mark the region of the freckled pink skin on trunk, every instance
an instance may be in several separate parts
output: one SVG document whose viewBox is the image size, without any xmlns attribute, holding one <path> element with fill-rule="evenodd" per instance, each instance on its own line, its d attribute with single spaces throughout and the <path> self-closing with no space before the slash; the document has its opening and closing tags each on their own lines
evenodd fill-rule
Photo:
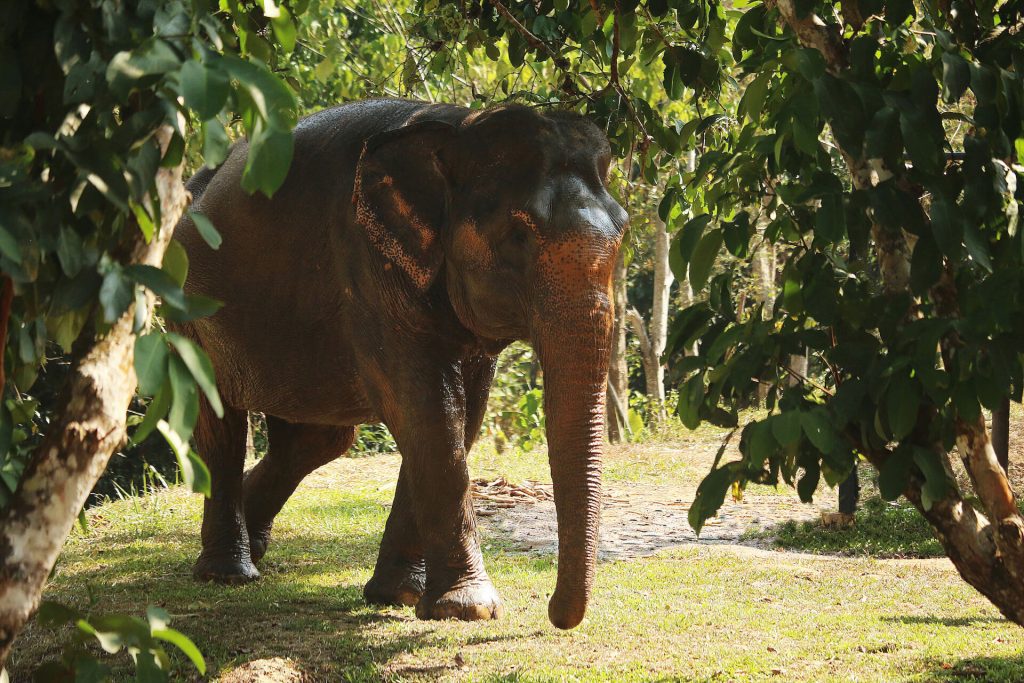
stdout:
<svg viewBox="0 0 1024 683">
<path fill-rule="evenodd" d="M 598 544 L 606 387 L 612 327 L 611 276 L 618 247 L 618 239 L 595 240 L 593 235 L 570 235 L 543 245 L 538 267 L 536 306 L 538 313 L 533 324 L 533 336 L 544 371 L 546 426 L 558 524 L 559 552 L 557 585 L 549 604 L 549 619 L 557 628 L 570 629 L 582 622 L 593 586 Z"/>
</svg>

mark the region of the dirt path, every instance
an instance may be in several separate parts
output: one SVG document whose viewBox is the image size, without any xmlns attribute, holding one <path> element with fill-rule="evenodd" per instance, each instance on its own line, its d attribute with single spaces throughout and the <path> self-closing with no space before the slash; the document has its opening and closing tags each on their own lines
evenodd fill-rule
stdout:
<svg viewBox="0 0 1024 683">
<path fill-rule="evenodd" d="M 819 518 L 821 510 L 835 510 L 835 495 L 831 492 L 822 492 L 811 505 L 801 504 L 794 493 L 783 492 L 777 495 L 745 495 L 741 501 L 734 501 L 728 495 L 718 515 L 707 522 L 699 538 L 690 527 L 687 514 L 696 492 L 696 482 L 665 485 L 642 483 L 615 482 L 606 484 L 601 527 L 600 560 L 613 560 L 647 556 L 666 549 L 687 546 L 738 546 L 768 550 L 772 545 L 763 538 L 750 539 L 751 532 L 762 532 L 788 520 L 805 521 Z M 489 538 L 498 538 L 524 553 L 544 555 L 557 553 L 557 525 L 550 484 L 528 482 L 508 486 L 500 480 L 479 480 L 476 486 L 480 493 L 475 500 L 483 543 Z M 342 458 L 314 473 L 303 483 L 304 487 L 362 486 L 391 495 L 401 460 L 396 454 L 364 458 Z M 691 448 L 679 455 L 692 456 Z"/>
<path fill-rule="evenodd" d="M 748 495 L 738 502 L 727 499 L 718 515 L 707 522 L 699 538 L 691 529 L 687 515 L 696 490 L 692 487 L 681 487 L 619 484 L 607 487 L 602 511 L 599 559 L 612 560 L 647 556 L 665 549 L 693 545 L 722 545 L 729 544 L 765 548 L 769 545 L 764 539 L 748 540 L 744 537 L 751 532 L 763 531 L 787 520 L 805 521 L 818 518 L 821 510 L 832 508 L 831 500 L 812 505 L 804 505 L 794 498 L 780 495 Z M 557 552 L 557 531 L 554 502 L 550 500 L 524 501 L 510 508 L 478 501 L 477 510 L 484 537 L 494 534 L 510 541 L 513 547 L 527 553 L 544 555 Z M 539 485 L 542 490 L 551 486 Z"/>
</svg>

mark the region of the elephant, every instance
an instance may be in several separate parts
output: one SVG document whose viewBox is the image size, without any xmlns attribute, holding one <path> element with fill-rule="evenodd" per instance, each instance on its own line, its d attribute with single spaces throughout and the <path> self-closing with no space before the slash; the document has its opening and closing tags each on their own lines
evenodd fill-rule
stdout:
<svg viewBox="0 0 1024 683">
<path fill-rule="evenodd" d="M 208 246 L 187 214 L 176 230 L 191 262 L 184 291 L 224 302 L 218 313 L 179 326 L 210 355 L 224 408 L 220 419 L 203 399 L 193 438 L 212 475 L 212 493 L 205 502 L 196 579 L 232 583 L 255 580 L 275 516 L 305 475 L 349 449 L 358 424 L 384 422 L 403 456 L 393 502 L 365 599 L 372 604 L 415 606 L 417 618 L 481 620 L 500 617 L 504 607 L 482 563 L 465 457 L 481 427 L 498 353 L 515 339 L 532 342 L 544 372 L 547 430 L 558 527 L 558 571 L 547 614 L 555 627 L 572 628 L 583 619 L 594 581 L 598 534 L 605 395 L 612 321 L 611 276 L 628 217 L 606 187 L 611 155 L 608 139 L 596 125 L 573 113 L 511 105 L 482 109 L 398 99 L 375 99 L 339 105 L 302 119 L 294 130 L 294 155 L 285 180 L 272 198 L 242 191 L 248 144 L 237 142 L 220 168 L 200 170 L 188 183 L 195 210 L 209 218 L 224 238 L 218 250 Z M 266 414 L 269 446 L 267 455 L 245 474 L 249 412 Z"/>
</svg>

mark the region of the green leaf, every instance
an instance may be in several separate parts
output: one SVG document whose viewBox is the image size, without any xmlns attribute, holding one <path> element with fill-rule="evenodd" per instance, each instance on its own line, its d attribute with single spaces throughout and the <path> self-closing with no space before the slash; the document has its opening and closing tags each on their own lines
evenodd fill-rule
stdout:
<svg viewBox="0 0 1024 683">
<path fill-rule="evenodd" d="M 137 426 L 131 436 L 131 443 L 135 445 L 141 443 L 156 429 L 157 425 L 167 414 L 170 407 L 173 393 L 169 377 L 158 390 L 150 402 L 143 420 Z"/>
<path fill-rule="evenodd" d="M 968 63 L 957 54 L 947 52 L 942 55 L 943 71 L 942 79 L 943 89 L 943 100 L 949 104 L 957 102 L 963 95 L 970 84 L 971 73 Z"/>
<path fill-rule="evenodd" d="M 195 211 L 189 211 L 188 214 L 192 220 L 197 230 L 210 247 L 215 250 L 219 249 L 222 243 L 222 237 L 213 224 L 205 215 Z"/>
<path fill-rule="evenodd" d="M 268 127 L 262 125 L 257 127 L 250 141 L 247 161 L 242 177 L 242 188 L 251 194 L 259 190 L 270 199 L 287 177 L 294 149 L 292 133 L 272 126 Z"/>
<path fill-rule="evenodd" d="M 639 412 L 631 408 L 628 411 L 628 425 L 631 432 L 634 436 L 639 435 L 644 430 L 645 426 L 643 419 Z"/>
<path fill-rule="evenodd" d="M 926 511 L 931 509 L 932 505 L 946 496 L 948 491 L 948 480 L 945 468 L 939 456 L 933 451 L 915 446 L 913 453 L 913 461 L 920 469 L 925 478 L 925 482 L 921 490 L 922 505 Z"/>
<path fill-rule="evenodd" d="M 176 456 L 182 475 L 182 481 L 195 492 L 200 493 L 208 497 L 211 495 L 211 482 L 209 470 L 204 462 L 194 452 L 189 449 L 188 442 L 184 439 L 164 420 L 160 420 L 157 425 L 157 429 L 164 437 Z"/>
<path fill-rule="evenodd" d="M 165 251 L 161 269 L 170 275 L 178 287 L 183 287 L 186 281 L 189 267 L 189 260 L 186 252 L 182 244 L 173 238 Z"/>
<path fill-rule="evenodd" d="M 147 244 L 151 241 L 155 231 L 155 225 L 152 219 L 144 205 L 131 201 L 129 205 L 135 217 L 140 230 L 145 238 Z"/>
<path fill-rule="evenodd" d="M 942 255 L 936 243 L 931 234 L 925 233 L 918 240 L 914 247 L 911 260 L 911 284 L 913 292 L 919 295 L 925 295 L 941 276 L 943 263 Z"/>
<path fill-rule="evenodd" d="M 715 261 L 722 246 L 724 237 L 721 229 L 715 229 L 703 236 L 694 250 L 689 266 L 689 282 L 693 291 L 698 292 L 704 287 L 708 280 Z"/>
<path fill-rule="evenodd" d="M 679 255 L 679 265 L 683 271 L 674 273 L 678 280 L 686 280 L 686 269 L 692 257 L 693 253 L 705 230 L 712 220 L 712 216 L 708 214 L 701 214 L 691 219 L 685 224 L 675 240 L 674 251 Z"/>
<path fill-rule="evenodd" d="M 172 137 L 165 152 L 160 165 L 163 168 L 173 168 L 177 166 L 181 163 L 184 154 L 185 146 L 184 139 L 176 132 Z"/>
<path fill-rule="evenodd" d="M 963 222 L 956 204 L 947 200 L 943 195 L 933 199 L 930 209 L 931 224 L 936 243 L 945 255 L 951 258 L 958 258 L 961 252 L 961 246 L 963 235 Z"/>
<path fill-rule="evenodd" d="M 180 73 L 181 91 L 186 105 L 193 110 L 198 118 L 203 121 L 214 118 L 223 108 L 227 101 L 230 91 L 229 75 L 213 62 L 202 63 L 192 59 L 183 64 Z"/>
<path fill-rule="evenodd" d="M 771 79 L 772 71 L 764 71 L 756 76 L 746 88 L 740 102 L 738 111 L 741 118 L 745 117 L 754 122 L 758 121 L 766 100 Z"/>
<path fill-rule="evenodd" d="M 783 63 L 788 69 L 798 72 L 808 81 L 813 81 L 824 75 L 826 67 L 824 59 L 819 51 L 813 48 L 800 48 L 786 51 L 782 59 Z"/>
<path fill-rule="evenodd" d="M 868 158 L 892 158 L 899 152 L 902 146 L 900 135 L 899 114 L 895 108 L 887 106 L 878 110 L 873 116 L 868 129 L 865 134 L 865 153 Z"/>
<path fill-rule="evenodd" d="M 297 39 L 297 30 L 295 24 L 287 10 L 283 7 L 279 7 L 279 15 L 271 20 L 273 30 L 278 42 L 286 54 L 292 52 L 295 47 Z"/>
<path fill-rule="evenodd" d="M 758 467 L 769 461 L 772 456 L 779 450 L 779 444 L 774 436 L 770 417 L 768 421 L 749 423 L 745 430 L 749 436 L 747 440 L 747 450 L 753 466 Z"/>
<path fill-rule="evenodd" d="M 174 355 L 169 357 L 169 374 L 173 397 L 168 417 L 169 426 L 179 437 L 182 441 L 187 442 L 194 429 L 199 409 L 198 394 L 195 381 L 190 371 L 180 356 Z"/>
<path fill-rule="evenodd" d="M 801 434 L 800 411 L 793 409 L 782 412 L 769 418 L 771 424 L 772 432 L 779 444 L 784 447 L 792 445 L 798 442 Z"/>
<path fill-rule="evenodd" d="M 965 221 L 963 225 L 964 244 L 971 259 L 989 273 L 993 272 L 993 266 L 988 243 L 984 236 L 975 224 L 971 221 Z"/>
<path fill-rule="evenodd" d="M 809 459 L 804 464 L 804 474 L 797 483 L 797 490 L 800 500 L 805 503 L 809 503 L 813 501 L 813 496 L 819 484 L 821 472 L 819 461 L 816 459 Z"/>
<path fill-rule="evenodd" d="M 701 372 L 686 381 L 679 393 L 679 398 L 676 411 L 682 423 L 689 429 L 696 429 L 700 423 L 699 411 L 704 397 L 704 376 Z"/>
<path fill-rule="evenodd" d="M 161 607 L 155 606 L 149 606 L 146 611 L 147 617 L 151 632 L 167 628 L 170 622 L 170 616 L 166 610 Z"/>
<path fill-rule="evenodd" d="M 748 211 L 740 211 L 733 220 L 722 224 L 724 242 L 729 252 L 738 258 L 746 258 L 753 233 L 753 229 L 750 223 L 750 217 Z"/>
<path fill-rule="evenodd" d="M 124 99 L 132 90 L 151 85 L 166 73 L 178 70 L 180 58 L 166 41 L 158 38 L 151 38 L 131 52 L 123 51 L 116 54 L 111 60 L 106 71 L 106 77 L 112 91 Z"/>
<path fill-rule="evenodd" d="M 839 438 L 832 425 L 827 412 L 824 408 L 817 407 L 810 410 L 800 412 L 800 422 L 803 432 L 814 447 L 820 452 L 824 454 L 830 453 L 840 445 Z"/>
<path fill-rule="evenodd" d="M 139 393 L 150 396 L 155 395 L 165 383 L 168 373 L 167 365 L 168 353 L 166 343 L 162 334 L 157 331 L 137 337 L 134 348 L 134 364 L 138 381 L 138 389 Z"/>
<path fill-rule="evenodd" d="M 74 609 L 52 601 L 42 601 L 36 614 L 36 618 L 39 625 L 45 628 L 57 628 L 76 621 L 81 618 L 81 613 Z"/>
<path fill-rule="evenodd" d="M 132 279 L 149 289 L 166 303 L 177 308 L 184 308 L 186 304 L 184 294 L 174 277 L 166 271 L 152 266 L 140 264 L 134 264 L 124 269 L 125 274 Z"/>
<path fill-rule="evenodd" d="M 84 244 L 81 238 L 73 228 L 65 225 L 60 228 L 57 245 L 57 255 L 63 272 L 69 278 L 74 278 L 82 268 Z"/>
<path fill-rule="evenodd" d="M 912 459 L 902 450 L 898 449 L 889 457 L 880 469 L 878 483 L 880 495 L 884 500 L 894 501 L 902 494 L 906 487 L 908 481 Z"/>
<path fill-rule="evenodd" d="M 815 239 L 821 239 L 823 244 L 838 244 L 846 235 L 846 217 L 841 194 L 829 194 L 822 197 L 815 218 Z"/>
<path fill-rule="evenodd" d="M 202 122 L 201 129 L 203 144 L 203 158 L 206 168 L 216 168 L 226 159 L 230 144 L 225 128 L 219 119 L 213 118 Z"/>
<path fill-rule="evenodd" d="M 296 121 L 297 102 L 292 92 L 283 81 L 269 71 L 267 65 L 258 65 L 233 55 L 227 55 L 222 58 L 222 64 L 231 76 L 238 80 L 249 96 L 263 121 L 279 131 L 290 131 Z"/>
<path fill-rule="evenodd" d="M 126 311 L 134 299 L 134 283 L 126 277 L 120 269 L 115 268 L 105 275 L 99 291 L 99 298 L 102 308 L 105 322 L 112 323 L 119 319 Z"/>
<path fill-rule="evenodd" d="M 152 632 L 153 637 L 175 645 L 179 649 L 190 659 L 200 674 L 205 675 L 206 671 L 206 666 L 205 661 L 201 653 L 194 643 L 187 637 L 178 631 L 170 628 L 154 629 Z"/>
<path fill-rule="evenodd" d="M 211 362 L 204 350 L 187 338 L 175 333 L 167 333 L 167 338 L 174 346 L 198 385 L 202 390 L 218 418 L 223 417 L 223 407 L 216 386 L 214 370 Z"/>
<path fill-rule="evenodd" d="M 724 501 L 725 495 L 734 479 L 734 473 L 731 464 L 712 471 L 702 480 L 698 487 L 695 498 L 688 512 L 688 521 L 698 536 L 707 519 L 715 515 Z"/>
<path fill-rule="evenodd" d="M 17 238 L 0 224 L 0 254 L 17 263 L 22 261 L 22 257 L 21 250 Z"/>
<path fill-rule="evenodd" d="M 161 308 L 161 312 L 167 320 L 178 323 L 183 323 L 214 314 L 223 306 L 223 302 L 201 295 L 186 295 L 186 306 L 184 310 L 171 308 L 165 310 Z"/>
<path fill-rule="evenodd" d="M 893 439 L 898 441 L 910 434 L 916 424 L 920 402 L 920 392 L 917 383 L 906 375 L 901 374 L 894 376 L 890 383 L 886 395 L 887 415 Z"/>
</svg>

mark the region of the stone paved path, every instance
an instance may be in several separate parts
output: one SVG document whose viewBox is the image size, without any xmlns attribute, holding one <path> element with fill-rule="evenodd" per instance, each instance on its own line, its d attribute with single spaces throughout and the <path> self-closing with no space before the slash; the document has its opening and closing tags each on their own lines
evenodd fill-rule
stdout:
<svg viewBox="0 0 1024 683">
<path fill-rule="evenodd" d="M 771 544 L 764 539 L 745 539 L 748 532 L 765 530 L 788 520 L 805 521 L 819 518 L 822 510 L 834 510 L 834 496 L 824 495 L 810 505 L 801 504 L 795 495 L 745 495 L 742 501 L 734 501 L 728 496 L 718 515 L 707 522 L 699 538 L 690 527 L 687 516 L 696 489 L 621 484 L 607 488 L 602 511 L 599 558 L 609 560 L 647 556 L 664 549 L 689 545 L 736 544 L 767 548 Z M 523 552 L 540 555 L 557 553 L 557 528 L 553 500 L 545 500 L 533 503 L 525 502 L 505 509 L 478 502 L 477 507 L 484 544 L 490 534 L 498 535 Z"/>
</svg>

